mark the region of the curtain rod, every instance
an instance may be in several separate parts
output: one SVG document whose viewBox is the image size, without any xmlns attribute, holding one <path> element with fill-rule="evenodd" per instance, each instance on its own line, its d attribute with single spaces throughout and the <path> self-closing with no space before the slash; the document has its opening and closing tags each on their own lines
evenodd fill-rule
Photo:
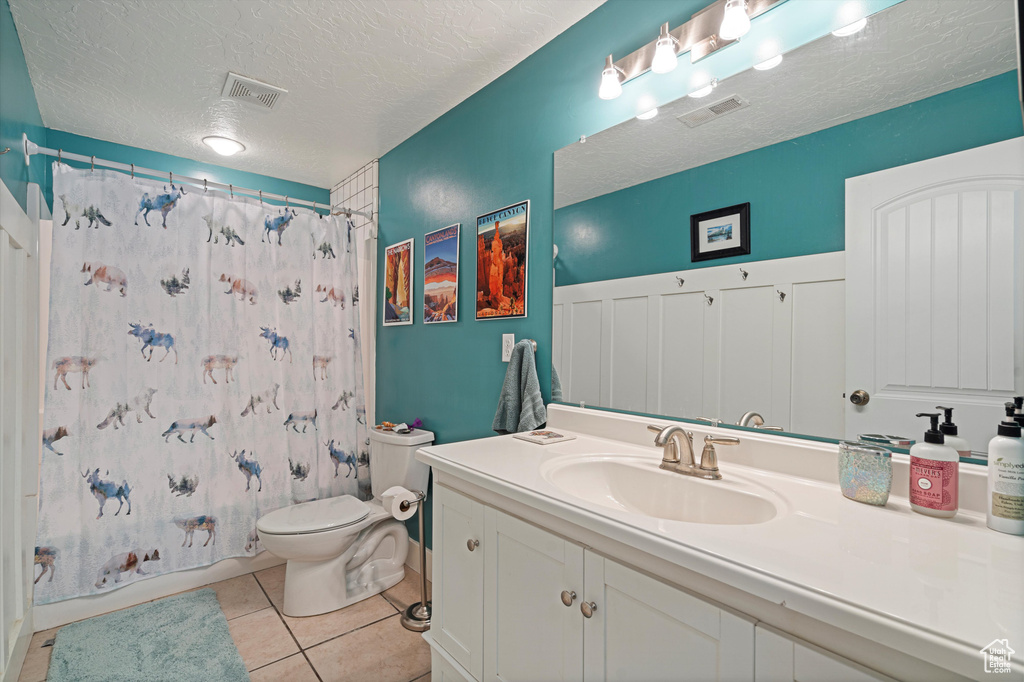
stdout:
<svg viewBox="0 0 1024 682">
<path fill-rule="evenodd" d="M 188 176 L 177 176 L 178 183 L 206 189 L 212 189 L 229 192 L 232 196 L 236 193 L 250 196 L 255 198 L 282 201 L 287 205 L 297 204 L 314 208 L 322 207 L 331 211 L 332 215 L 357 215 L 373 222 L 372 214 L 340 206 L 333 206 L 289 197 L 231 185 Z M 65 159 L 106 167 L 131 173 L 133 177 L 137 174 L 161 178 L 166 174 L 172 185 L 175 180 L 173 173 L 145 168 L 97 158 L 39 146 L 27 139 L 27 134 L 23 133 L 22 138 L 24 149 L 25 165 L 29 165 L 31 155 L 40 154 L 58 158 L 58 162 Z"/>
</svg>

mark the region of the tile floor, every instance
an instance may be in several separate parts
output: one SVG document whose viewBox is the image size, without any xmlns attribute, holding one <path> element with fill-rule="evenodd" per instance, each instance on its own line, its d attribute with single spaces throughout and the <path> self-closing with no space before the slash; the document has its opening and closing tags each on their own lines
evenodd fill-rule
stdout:
<svg viewBox="0 0 1024 682">
<path fill-rule="evenodd" d="M 281 614 L 285 565 L 209 585 L 216 593 L 233 638 L 254 682 L 362 682 L 430 682 L 430 656 L 428 646 L 419 635 L 401 627 L 400 614 L 410 604 L 419 600 L 419 575 L 407 569 L 406 578 L 388 591 L 329 614 L 305 618 L 293 618 Z M 19 682 L 41 682 L 45 681 L 52 647 L 42 647 L 60 628 L 34 633 Z"/>
</svg>

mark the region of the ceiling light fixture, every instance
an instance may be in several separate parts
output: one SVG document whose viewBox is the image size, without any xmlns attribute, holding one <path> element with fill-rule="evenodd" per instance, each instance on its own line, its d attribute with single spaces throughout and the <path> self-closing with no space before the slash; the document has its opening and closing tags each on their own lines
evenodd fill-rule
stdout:
<svg viewBox="0 0 1024 682">
<path fill-rule="evenodd" d="M 603 71 L 599 91 L 599 98 L 606 100 L 611 100 L 616 98 L 622 94 L 622 80 L 624 76 L 624 72 L 619 67 L 615 66 L 612 59 L 612 55 L 608 55 L 606 59 L 605 67 Z"/>
<path fill-rule="evenodd" d="M 245 151 L 245 146 L 241 143 L 235 140 L 220 136 L 208 136 L 203 138 L 203 142 L 217 153 L 224 156 L 231 156 L 241 151 Z"/>
<path fill-rule="evenodd" d="M 846 37 L 855 34 L 860 31 L 866 26 L 867 20 L 866 18 L 862 18 L 857 21 L 832 32 L 833 35 L 837 37 Z"/>
<path fill-rule="evenodd" d="M 750 29 L 750 20 L 747 14 L 746 7 L 746 0 L 727 0 L 724 12 L 724 17 L 719 32 L 719 36 L 724 40 L 729 41 L 738 39 L 747 33 Z"/>
<path fill-rule="evenodd" d="M 754 69 L 762 71 L 769 70 L 779 65 L 783 59 L 783 55 L 779 54 L 754 65 Z"/>
<path fill-rule="evenodd" d="M 661 27 L 660 34 L 656 44 L 655 53 L 651 65 L 651 71 L 661 74 L 670 72 L 676 68 L 677 64 L 677 55 L 676 51 L 679 41 L 669 33 L 669 25 L 666 21 Z"/>
<path fill-rule="evenodd" d="M 636 118 L 640 120 L 649 120 L 657 116 L 658 110 L 656 107 L 637 115 Z"/>
<path fill-rule="evenodd" d="M 692 98 L 701 98 L 710 94 L 718 84 L 718 79 L 712 79 L 708 84 L 700 88 L 689 93 L 688 96 Z"/>
</svg>

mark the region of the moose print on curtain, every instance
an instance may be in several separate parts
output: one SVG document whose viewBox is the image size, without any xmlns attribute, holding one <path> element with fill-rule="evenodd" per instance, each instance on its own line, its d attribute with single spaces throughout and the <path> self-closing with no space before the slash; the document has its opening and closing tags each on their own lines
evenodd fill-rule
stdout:
<svg viewBox="0 0 1024 682">
<path fill-rule="evenodd" d="M 76 170 L 54 163 L 54 217 L 49 328 L 35 599 L 38 604 L 107 591 L 156 574 L 208 565 L 228 557 L 251 556 L 262 550 L 255 530 L 258 517 L 283 506 L 340 494 L 371 498 L 358 320 L 356 258 L 345 221 L 307 211 L 105 171 Z M 315 293 L 336 290 L 340 299 Z"/>
</svg>

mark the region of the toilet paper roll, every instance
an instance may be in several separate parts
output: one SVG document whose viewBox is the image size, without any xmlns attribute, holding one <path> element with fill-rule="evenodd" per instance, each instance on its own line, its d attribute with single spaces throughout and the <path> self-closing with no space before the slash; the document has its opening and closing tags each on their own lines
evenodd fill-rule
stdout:
<svg viewBox="0 0 1024 682">
<path fill-rule="evenodd" d="M 396 520 L 404 520 L 413 516 L 417 510 L 417 495 L 411 491 L 401 486 L 393 486 L 385 491 L 381 496 L 383 505 L 387 512 L 391 514 Z M 403 502 L 409 502 L 409 506 L 406 511 L 402 511 L 401 506 Z"/>
</svg>

